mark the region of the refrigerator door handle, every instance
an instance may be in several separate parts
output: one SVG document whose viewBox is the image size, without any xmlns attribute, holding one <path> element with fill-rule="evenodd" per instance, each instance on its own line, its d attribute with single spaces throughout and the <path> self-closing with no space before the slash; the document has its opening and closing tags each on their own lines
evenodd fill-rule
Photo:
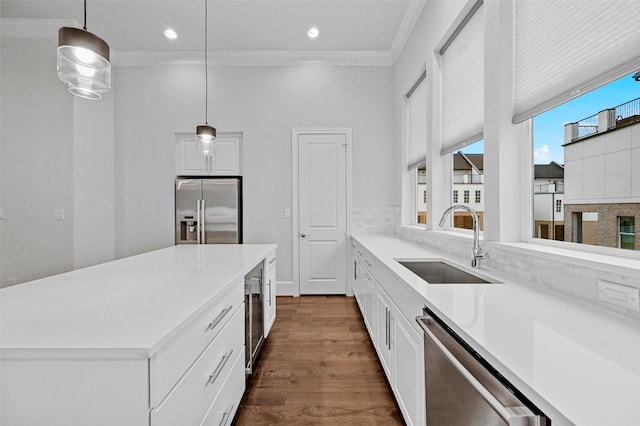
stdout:
<svg viewBox="0 0 640 426">
<path fill-rule="evenodd" d="M 200 242 L 202 244 L 206 244 L 206 234 L 205 229 L 206 223 L 205 216 L 206 206 L 206 202 L 203 198 L 203 200 L 200 200 L 200 210 L 201 220 L 200 233 L 201 231 Z"/>
<path fill-rule="evenodd" d="M 197 244 L 201 244 L 201 200 L 197 200 L 197 204 L 196 209 L 197 215 L 196 220 L 197 218 L 196 224 L 196 228 Z"/>
</svg>

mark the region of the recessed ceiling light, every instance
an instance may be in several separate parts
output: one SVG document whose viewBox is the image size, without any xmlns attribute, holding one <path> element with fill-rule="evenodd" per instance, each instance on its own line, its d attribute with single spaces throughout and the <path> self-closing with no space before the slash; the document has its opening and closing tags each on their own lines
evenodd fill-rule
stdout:
<svg viewBox="0 0 640 426">
<path fill-rule="evenodd" d="M 164 32 L 165 37 L 172 40 L 177 38 L 178 36 L 174 29 L 168 28 L 169 29 L 165 29 Z"/>
<path fill-rule="evenodd" d="M 319 30 L 315 27 L 311 27 L 307 32 L 307 34 L 309 38 L 313 39 L 317 38 L 319 34 Z"/>
</svg>

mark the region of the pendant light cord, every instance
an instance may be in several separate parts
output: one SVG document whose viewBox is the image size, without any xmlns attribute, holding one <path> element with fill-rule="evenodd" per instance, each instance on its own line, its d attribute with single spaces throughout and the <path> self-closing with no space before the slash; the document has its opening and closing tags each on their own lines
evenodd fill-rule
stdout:
<svg viewBox="0 0 640 426">
<path fill-rule="evenodd" d="M 86 0 L 84 0 L 84 24 L 83 28 L 86 32 L 87 28 L 86 22 L 87 20 L 87 11 Z"/>
<path fill-rule="evenodd" d="M 208 24 L 208 0 L 205 0 L 205 44 L 204 42 L 205 49 L 204 53 L 205 63 L 205 124 L 208 125 L 208 120 L 207 122 L 208 114 L 208 62 L 207 58 L 208 42 L 208 30 L 207 32 Z"/>
</svg>

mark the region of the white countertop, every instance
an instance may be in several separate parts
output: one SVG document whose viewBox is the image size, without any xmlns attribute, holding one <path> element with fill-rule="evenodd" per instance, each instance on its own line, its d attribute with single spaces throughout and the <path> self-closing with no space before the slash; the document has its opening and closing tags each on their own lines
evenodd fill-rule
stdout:
<svg viewBox="0 0 640 426">
<path fill-rule="evenodd" d="M 0 356 L 4 358 L 23 356 L 84 356 L 149 357 L 191 317 L 198 314 L 212 298 L 230 285 L 234 285 L 262 259 L 276 249 L 276 245 L 179 245 L 2 289 L 0 293 Z"/>
<path fill-rule="evenodd" d="M 484 267 L 480 272 L 504 283 L 479 285 L 475 284 L 435 285 L 427 284 L 394 260 L 394 258 L 449 258 L 429 248 L 391 236 L 371 235 L 356 235 L 355 238 L 390 270 L 405 281 L 408 285 L 443 320 L 549 416 L 554 425 L 566 424 L 627 426 L 640 425 L 640 323 L 561 295 L 538 289 L 532 284 L 523 285 L 514 279 Z"/>
</svg>

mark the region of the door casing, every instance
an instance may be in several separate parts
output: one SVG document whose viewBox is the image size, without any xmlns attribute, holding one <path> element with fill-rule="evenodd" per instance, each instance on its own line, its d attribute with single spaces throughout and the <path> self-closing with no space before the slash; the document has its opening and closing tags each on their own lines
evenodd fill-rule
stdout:
<svg viewBox="0 0 640 426">
<path fill-rule="evenodd" d="M 293 127 L 292 132 L 292 235 L 293 277 L 294 282 L 293 289 L 293 296 L 297 297 L 300 296 L 300 255 L 299 222 L 299 135 L 304 134 L 344 134 L 346 143 L 345 158 L 346 173 L 345 180 L 346 206 L 346 226 L 345 239 L 349 236 L 351 231 L 352 189 L 352 128 L 348 127 Z M 346 291 L 347 296 L 352 296 L 352 289 L 347 278 Z M 347 277 L 349 269 L 347 265 Z M 348 249 L 346 255 L 348 257 Z M 346 262 L 348 266 L 348 258 Z"/>
</svg>

